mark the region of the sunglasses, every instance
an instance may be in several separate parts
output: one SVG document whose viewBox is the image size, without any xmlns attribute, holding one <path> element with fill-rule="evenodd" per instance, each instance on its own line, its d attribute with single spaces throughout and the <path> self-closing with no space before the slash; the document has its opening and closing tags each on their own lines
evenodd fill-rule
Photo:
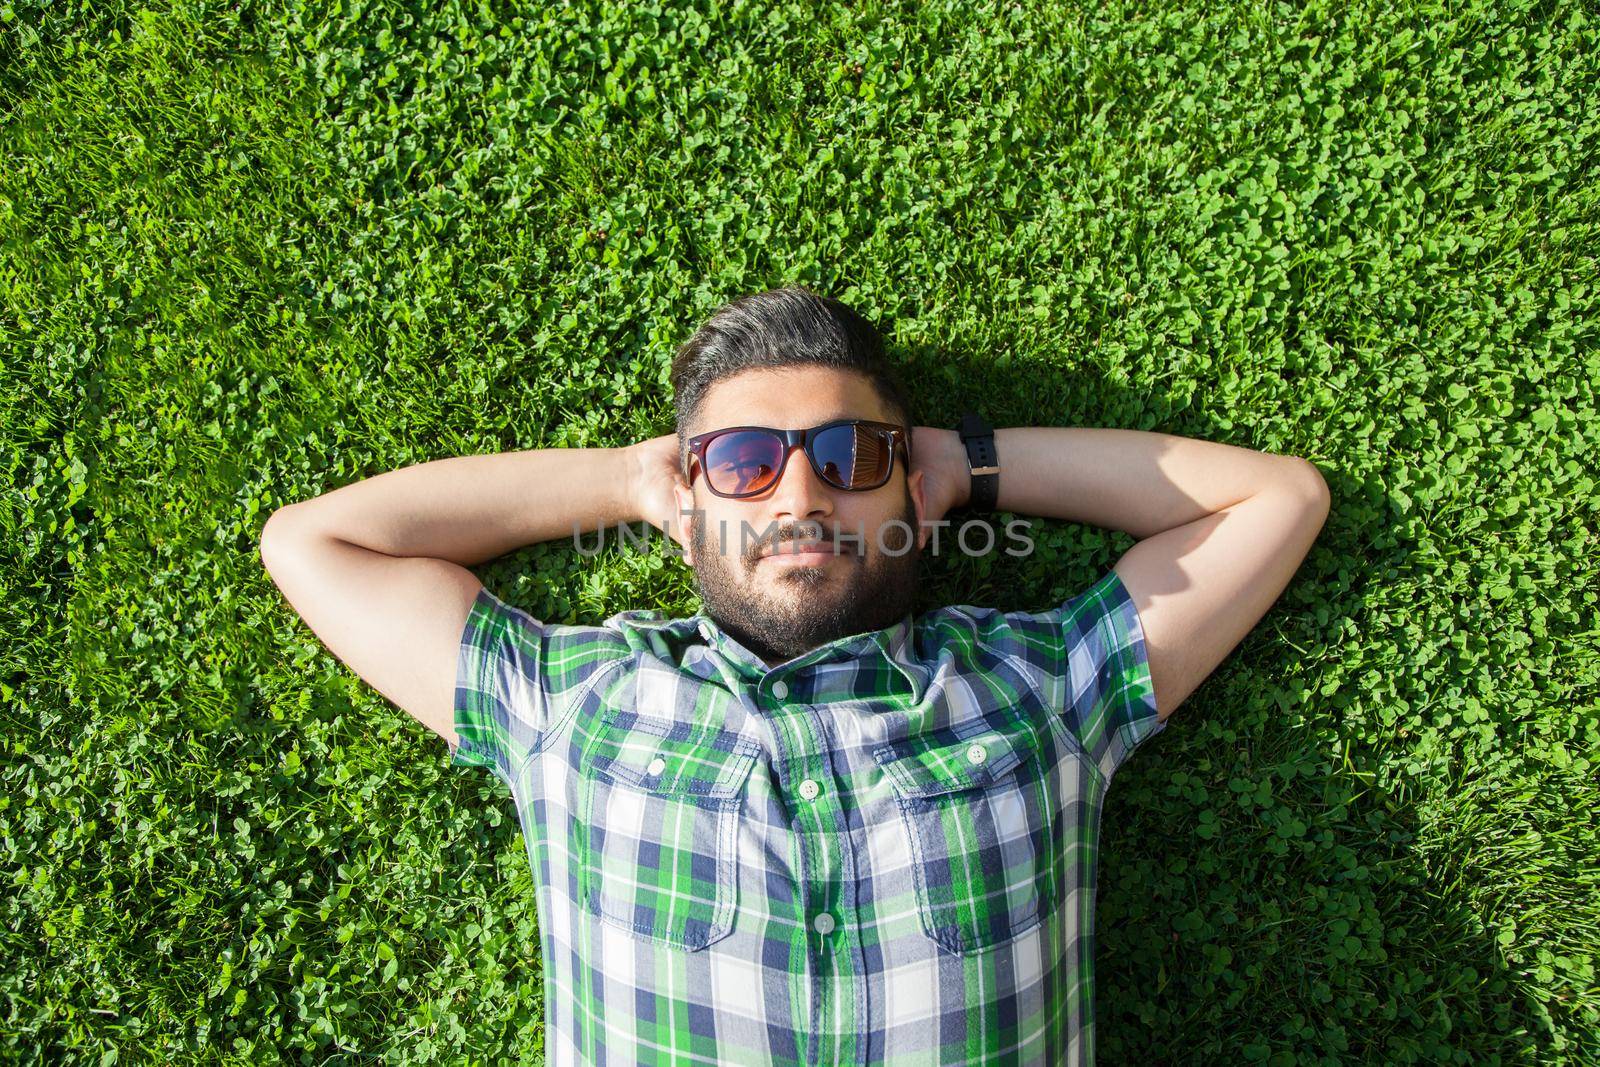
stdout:
<svg viewBox="0 0 1600 1067">
<path fill-rule="evenodd" d="M 838 419 L 807 429 L 789 430 L 752 426 L 728 427 L 693 436 L 688 441 L 688 484 L 692 485 L 696 473 L 705 472 L 708 489 L 717 496 L 737 499 L 758 495 L 776 484 L 786 468 L 792 447 L 801 445 L 816 475 L 828 485 L 845 491 L 866 491 L 883 486 L 891 478 L 896 448 L 903 450 L 908 468 L 910 463 L 910 441 L 908 431 L 899 425 L 858 419 Z"/>
</svg>

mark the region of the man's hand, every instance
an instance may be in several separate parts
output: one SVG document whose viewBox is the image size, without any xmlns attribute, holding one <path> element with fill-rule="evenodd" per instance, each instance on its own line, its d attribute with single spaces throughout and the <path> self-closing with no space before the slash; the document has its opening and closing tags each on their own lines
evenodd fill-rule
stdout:
<svg viewBox="0 0 1600 1067">
<path fill-rule="evenodd" d="M 674 489 L 675 485 L 688 488 L 679 466 L 678 441 L 675 432 L 641 441 L 627 447 L 631 458 L 629 492 L 638 516 L 687 548 L 688 517 L 678 515 L 679 504 Z"/>
<path fill-rule="evenodd" d="M 966 505 L 969 501 L 971 477 L 965 448 L 957 431 L 916 425 L 911 445 L 912 467 L 907 476 L 918 470 L 923 471 L 924 521 L 930 523 L 943 518 L 949 511 Z M 919 533 L 919 542 L 925 546 L 932 533 L 931 527 L 925 526 Z"/>
</svg>

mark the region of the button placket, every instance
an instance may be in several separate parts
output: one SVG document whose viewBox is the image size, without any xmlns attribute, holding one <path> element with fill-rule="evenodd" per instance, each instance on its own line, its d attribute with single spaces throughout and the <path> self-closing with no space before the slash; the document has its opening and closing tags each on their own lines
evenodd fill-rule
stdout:
<svg viewBox="0 0 1600 1067">
<path fill-rule="evenodd" d="M 805 701 L 810 685 L 797 675 L 793 682 L 778 678 L 762 683 L 767 707 L 780 706 L 781 712 L 768 718 L 774 729 L 780 780 L 789 801 L 789 813 L 800 848 L 799 876 L 802 889 L 798 919 L 810 953 L 821 958 L 814 964 L 821 972 L 840 965 L 838 939 L 843 929 L 838 910 L 847 906 L 838 872 L 849 866 L 843 854 L 847 841 L 839 798 L 827 788 L 834 779 L 828 744 L 828 733 L 818 709 Z M 828 995 L 819 987 L 813 995 L 825 1002 Z M 813 1011 L 824 1009 L 814 1004 Z"/>
</svg>

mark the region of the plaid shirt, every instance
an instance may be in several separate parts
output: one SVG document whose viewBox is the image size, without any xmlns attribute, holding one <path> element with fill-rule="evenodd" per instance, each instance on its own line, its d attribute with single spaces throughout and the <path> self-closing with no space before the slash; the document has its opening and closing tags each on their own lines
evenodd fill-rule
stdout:
<svg viewBox="0 0 1600 1067">
<path fill-rule="evenodd" d="M 837 639 L 771 669 L 702 614 L 670 620 L 651 610 L 621 611 L 597 627 L 541 623 L 481 590 L 462 633 L 455 693 L 456 763 L 489 767 L 510 787 L 535 875 L 549 1064 L 1091 1064 L 1093 1057 L 1093 917 L 1099 818 L 1113 772 L 1141 742 L 1159 731 L 1141 621 L 1115 570 L 1057 609 L 1029 614 L 958 605 L 906 617 L 887 629 Z"/>
</svg>

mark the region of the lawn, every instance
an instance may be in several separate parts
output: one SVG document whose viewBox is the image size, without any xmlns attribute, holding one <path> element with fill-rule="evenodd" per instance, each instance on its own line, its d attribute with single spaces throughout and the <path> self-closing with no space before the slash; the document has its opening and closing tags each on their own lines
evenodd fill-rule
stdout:
<svg viewBox="0 0 1600 1067">
<path fill-rule="evenodd" d="M 1596 380 L 1600 378 L 1600 17 L 1585 2 L 1014 4 L 412 3 L 0 3 L 0 587 L 6 622 L 0 649 L 0 1051 L 12 1063 L 539 1062 L 543 1017 L 531 877 L 510 798 L 488 773 L 446 766 L 444 747 L 325 650 L 262 570 L 257 538 L 271 510 L 390 469 L 445 456 L 540 447 L 620 445 L 673 428 L 667 369 L 674 347 L 726 299 L 795 281 L 844 299 L 882 325 L 915 388 L 919 422 L 947 426 L 973 402 L 997 425 L 1084 425 L 1156 430 L 1311 458 L 1332 489 L 1328 525 L 1289 587 L 1256 629 L 1119 774 L 1106 813 L 1099 878 L 1097 1034 L 1101 1063 L 1600 1064 L 1600 695 Z M 548 541 L 479 568 L 488 587 L 547 621 L 596 622 L 627 607 L 696 610 L 689 572 L 669 558 Z M 1032 556 L 936 557 L 923 600 L 1036 610 L 1080 591 L 1133 543 L 1122 532 L 1040 522 Z"/>
</svg>

